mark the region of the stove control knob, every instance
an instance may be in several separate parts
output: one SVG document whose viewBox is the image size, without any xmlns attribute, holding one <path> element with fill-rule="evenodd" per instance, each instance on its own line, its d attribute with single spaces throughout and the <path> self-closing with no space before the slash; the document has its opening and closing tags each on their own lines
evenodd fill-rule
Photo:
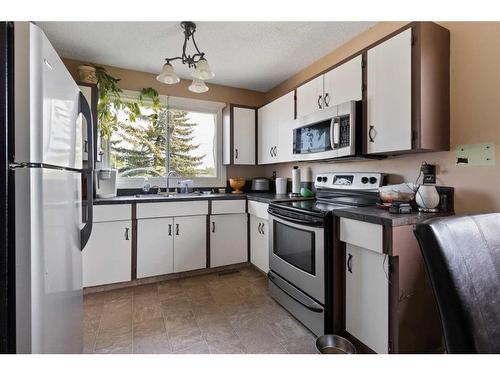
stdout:
<svg viewBox="0 0 500 375">
<path fill-rule="evenodd" d="M 362 177 L 361 180 L 362 183 L 364 184 L 368 183 L 369 180 L 368 177 Z"/>
<path fill-rule="evenodd" d="M 323 177 L 322 178 L 322 182 L 325 182 L 323 183 L 327 182 L 327 177 L 325 176 Z"/>
<path fill-rule="evenodd" d="M 372 184 L 378 183 L 377 182 L 377 178 L 375 177 L 370 177 L 369 181 L 371 185 Z"/>
<path fill-rule="evenodd" d="M 322 181 L 322 177 L 320 176 L 319 175 L 316 179 L 317 182 L 321 182 Z"/>
</svg>

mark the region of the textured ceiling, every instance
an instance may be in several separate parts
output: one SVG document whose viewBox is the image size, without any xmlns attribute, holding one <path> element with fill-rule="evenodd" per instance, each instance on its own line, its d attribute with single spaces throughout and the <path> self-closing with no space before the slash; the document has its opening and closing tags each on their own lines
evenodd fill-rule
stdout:
<svg viewBox="0 0 500 375">
<path fill-rule="evenodd" d="M 375 24 L 371 22 L 197 22 L 196 42 L 201 51 L 206 53 L 206 57 L 216 75 L 210 82 L 230 86 L 263 91 L 267 91 Z M 178 22 L 38 22 L 58 52 L 63 57 L 153 73 L 159 72 L 165 57 L 180 56 L 184 36 Z M 191 78 L 188 69 L 177 62 L 172 64 L 181 78 Z"/>
</svg>

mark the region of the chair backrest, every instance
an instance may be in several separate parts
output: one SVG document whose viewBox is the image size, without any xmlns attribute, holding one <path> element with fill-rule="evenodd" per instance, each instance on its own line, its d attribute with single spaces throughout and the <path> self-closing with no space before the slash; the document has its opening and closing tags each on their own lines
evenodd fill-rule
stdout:
<svg viewBox="0 0 500 375">
<path fill-rule="evenodd" d="M 448 353 L 500 353 L 500 213 L 471 216 L 462 216 L 433 219 L 417 225 L 415 231 L 439 307 L 447 349 Z"/>
</svg>

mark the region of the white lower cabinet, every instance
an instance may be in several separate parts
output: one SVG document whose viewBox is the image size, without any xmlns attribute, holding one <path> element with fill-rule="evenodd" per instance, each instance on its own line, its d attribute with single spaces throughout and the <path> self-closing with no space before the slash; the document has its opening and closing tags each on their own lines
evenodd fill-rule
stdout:
<svg viewBox="0 0 500 375">
<path fill-rule="evenodd" d="M 346 330 L 352 335 L 377 353 L 388 353 L 389 336 L 389 303 L 388 260 L 384 259 L 388 255 L 347 243 L 346 248 Z"/>
<path fill-rule="evenodd" d="M 261 270 L 266 273 L 269 271 L 269 255 L 268 232 L 268 220 L 263 219 L 258 217 L 254 215 L 250 215 L 250 260 L 252 264 Z"/>
<path fill-rule="evenodd" d="M 174 220 L 174 245 L 173 268 L 173 272 L 181 272 L 198 269 L 206 268 L 207 257 L 206 234 L 206 216 L 188 216 L 184 217 L 176 217 Z"/>
<path fill-rule="evenodd" d="M 126 221 L 98 222 L 93 224 L 92 233 L 90 239 L 82 253 L 83 261 L 83 286 L 88 287 L 113 283 L 131 281 L 131 236 L 132 224 L 130 220 Z"/>
<path fill-rule="evenodd" d="M 206 215 L 180 217 L 144 219 L 138 220 L 137 237 L 137 277 L 141 278 L 205 268 L 206 264 Z"/>
<path fill-rule="evenodd" d="M 229 214 L 225 215 L 210 215 L 210 266 L 215 267 L 245 262 L 248 260 L 247 237 L 247 214 Z"/>
<path fill-rule="evenodd" d="M 173 262 L 174 241 L 173 232 L 174 218 L 153 218 L 151 219 L 140 219 L 137 223 L 137 277 L 140 278 L 172 273 L 174 269 Z"/>
</svg>

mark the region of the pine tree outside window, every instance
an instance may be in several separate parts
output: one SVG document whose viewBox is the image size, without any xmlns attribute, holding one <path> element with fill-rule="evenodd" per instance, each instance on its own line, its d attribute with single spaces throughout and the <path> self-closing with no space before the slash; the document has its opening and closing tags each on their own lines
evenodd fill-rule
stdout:
<svg viewBox="0 0 500 375">
<path fill-rule="evenodd" d="M 171 187 L 175 187 L 178 180 L 189 179 L 194 181 L 196 187 L 225 187 L 225 168 L 222 164 L 221 150 L 221 115 L 222 103 L 160 96 L 160 106 L 154 106 L 152 102 L 140 102 L 136 93 L 127 93 L 127 99 L 135 102 L 139 105 L 141 114 L 131 121 L 125 110 L 117 111 L 117 127 L 108 143 L 109 157 L 109 166 L 118 170 L 118 188 L 141 188 L 146 180 L 152 185 L 165 187 L 165 177 L 168 170 L 176 171 L 171 180 Z"/>
</svg>

